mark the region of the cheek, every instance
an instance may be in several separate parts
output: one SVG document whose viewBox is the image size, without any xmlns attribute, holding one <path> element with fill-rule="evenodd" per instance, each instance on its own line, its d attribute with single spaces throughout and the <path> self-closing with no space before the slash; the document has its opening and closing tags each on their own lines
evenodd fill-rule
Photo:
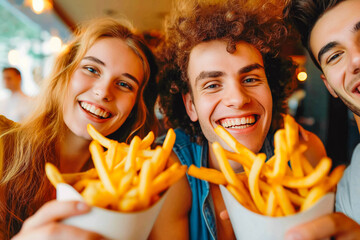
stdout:
<svg viewBox="0 0 360 240">
<path fill-rule="evenodd" d="M 327 81 L 332 88 L 335 89 L 340 88 L 342 84 L 342 80 L 343 76 L 341 71 L 328 71 L 324 72 L 325 76 L 329 76 L 331 77 L 327 77 Z"/>
<path fill-rule="evenodd" d="M 256 97 L 256 98 L 262 106 L 266 112 L 266 113 L 270 115 L 271 118 L 273 106 L 273 101 L 270 89 L 266 89 L 262 91 L 257 92 L 259 93 Z"/>
<path fill-rule="evenodd" d="M 205 119 L 203 118 L 209 119 L 211 115 L 214 111 L 216 107 L 216 102 L 219 102 L 213 97 L 207 97 L 209 98 L 204 97 L 199 99 L 198 100 L 196 106 L 197 115 L 199 119 Z"/>
<path fill-rule="evenodd" d="M 75 71 L 75 72 L 72 76 L 69 83 L 69 93 L 73 94 L 77 94 L 82 92 L 89 88 L 90 86 L 90 81 L 88 81 L 86 77 L 83 76 L 80 71 Z"/>
<path fill-rule="evenodd" d="M 122 95 L 124 96 L 121 96 L 117 97 L 117 104 L 116 104 L 119 111 L 123 113 L 123 114 L 128 116 L 132 110 L 135 104 L 136 100 L 136 96 Z"/>
</svg>

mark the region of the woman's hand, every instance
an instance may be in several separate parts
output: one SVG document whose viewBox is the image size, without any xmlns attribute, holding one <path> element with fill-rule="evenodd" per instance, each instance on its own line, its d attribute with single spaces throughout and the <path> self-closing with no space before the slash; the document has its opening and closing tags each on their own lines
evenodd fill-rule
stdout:
<svg viewBox="0 0 360 240">
<path fill-rule="evenodd" d="M 76 215 L 84 214 L 90 210 L 90 208 L 86 203 L 75 201 L 63 201 L 61 202 L 54 200 L 45 204 L 32 216 L 27 219 L 24 223 L 20 231 L 12 240 L 18 240 L 35 239 L 40 240 L 45 239 L 49 240 L 54 239 L 92 239 L 90 240 L 105 239 L 98 234 L 91 232 L 75 227 L 63 224 L 60 221 L 69 217 Z"/>
<path fill-rule="evenodd" d="M 319 218 L 312 221 L 299 226 L 293 228 L 288 231 L 285 236 L 285 240 L 311 240 L 322 239 L 331 237 L 335 237 L 335 239 L 360 239 L 360 225 L 350 218 L 345 215 L 341 213 L 332 213 Z"/>
</svg>

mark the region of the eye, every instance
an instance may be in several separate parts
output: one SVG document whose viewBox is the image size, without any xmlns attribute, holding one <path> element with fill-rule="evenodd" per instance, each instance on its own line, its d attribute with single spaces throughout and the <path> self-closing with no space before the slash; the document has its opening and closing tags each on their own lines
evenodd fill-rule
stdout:
<svg viewBox="0 0 360 240">
<path fill-rule="evenodd" d="M 245 84 L 251 86 L 256 85 L 261 82 L 261 79 L 263 78 L 251 77 L 247 77 L 243 79 L 243 84 Z"/>
<path fill-rule="evenodd" d="M 330 55 L 326 62 L 327 64 L 332 63 L 333 63 L 340 57 L 342 53 L 337 52 L 337 53 Z"/>
<path fill-rule="evenodd" d="M 257 81 L 259 79 L 253 78 L 246 78 L 244 81 L 244 83 L 252 83 Z"/>
<path fill-rule="evenodd" d="M 134 88 L 133 86 L 125 81 L 120 81 L 116 83 L 120 88 L 132 91 Z"/>
<path fill-rule="evenodd" d="M 216 84 L 212 83 L 214 84 L 209 84 L 204 87 L 206 89 L 213 89 L 219 87 L 219 84 Z"/>
<path fill-rule="evenodd" d="M 201 89 L 204 90 L 213 90 L 217 89 L 221 87 L 221 83 L 222 83 L 220 80 L 216 79 L 209 79 L 205 81 L 204 81 L 201 86 L 202 86 Z"/>
<path fill-rule="evenodd" d="M 90 66 L 84 66 L 84 69 L 93 74 L 100 75 L 99 71 L 95 68 Z"/>
</svg>

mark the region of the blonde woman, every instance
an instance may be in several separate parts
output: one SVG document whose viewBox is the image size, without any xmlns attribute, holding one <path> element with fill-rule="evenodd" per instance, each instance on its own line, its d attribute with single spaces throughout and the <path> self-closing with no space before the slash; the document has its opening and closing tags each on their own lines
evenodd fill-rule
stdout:
<svg viewBox="0 0 360 240">
<path fill-rule="evenodd" d="M 78 172 L 93 167 L 88 149 L 91 139 L 85 128 L 89 122 L 104 135 L 119 141 L 129 141 L 135 135 L 143 137 L 151 130 L 156 131 L 156 119 L 154 113 L 154 106 L 157 91 L 154 77 L 157 71 L 152 54 L 141 39 L 119 21 L 112 19 L 97 19 L 79 29 L 74 40 L 58 57 L 51 75 L 43 87 L 36 110 L 28 119 L 20 124 L 14 123 L 0 115 L 1 156 L 0 207 L 0 239 L 9 239 L 16 235 L 13 239 L 97 239 L 102 237 L 96 234 L 61 224 L 59 220 L 88 211 L 88 206 L 78 202 L 61 203 L 52 201 L 55 197 L 55 190 L 50 184 L 45 175 L 44 166 L 47 161 L 53 163 L 64 173 Z"/>
</svg>

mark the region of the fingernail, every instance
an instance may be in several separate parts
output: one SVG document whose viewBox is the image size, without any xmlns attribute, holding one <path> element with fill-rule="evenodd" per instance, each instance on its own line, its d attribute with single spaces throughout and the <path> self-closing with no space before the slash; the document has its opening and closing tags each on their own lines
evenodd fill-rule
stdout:
<svg viewBox="0 0 360 240">
<path fill-rule="evenodd" d="M 303 239 L 302 235 L 296 232 L 294 232 L 286 234 L 285 239 L 286 240 L 303 240 Z"/>
<path fill-rule="evenodd" d="M 87 205 L 87 204 L 83 202 L 78 202 L 76 206 L 77 210 L 81 211 L 85 211 L 91 208 Z"/>
</svg>

